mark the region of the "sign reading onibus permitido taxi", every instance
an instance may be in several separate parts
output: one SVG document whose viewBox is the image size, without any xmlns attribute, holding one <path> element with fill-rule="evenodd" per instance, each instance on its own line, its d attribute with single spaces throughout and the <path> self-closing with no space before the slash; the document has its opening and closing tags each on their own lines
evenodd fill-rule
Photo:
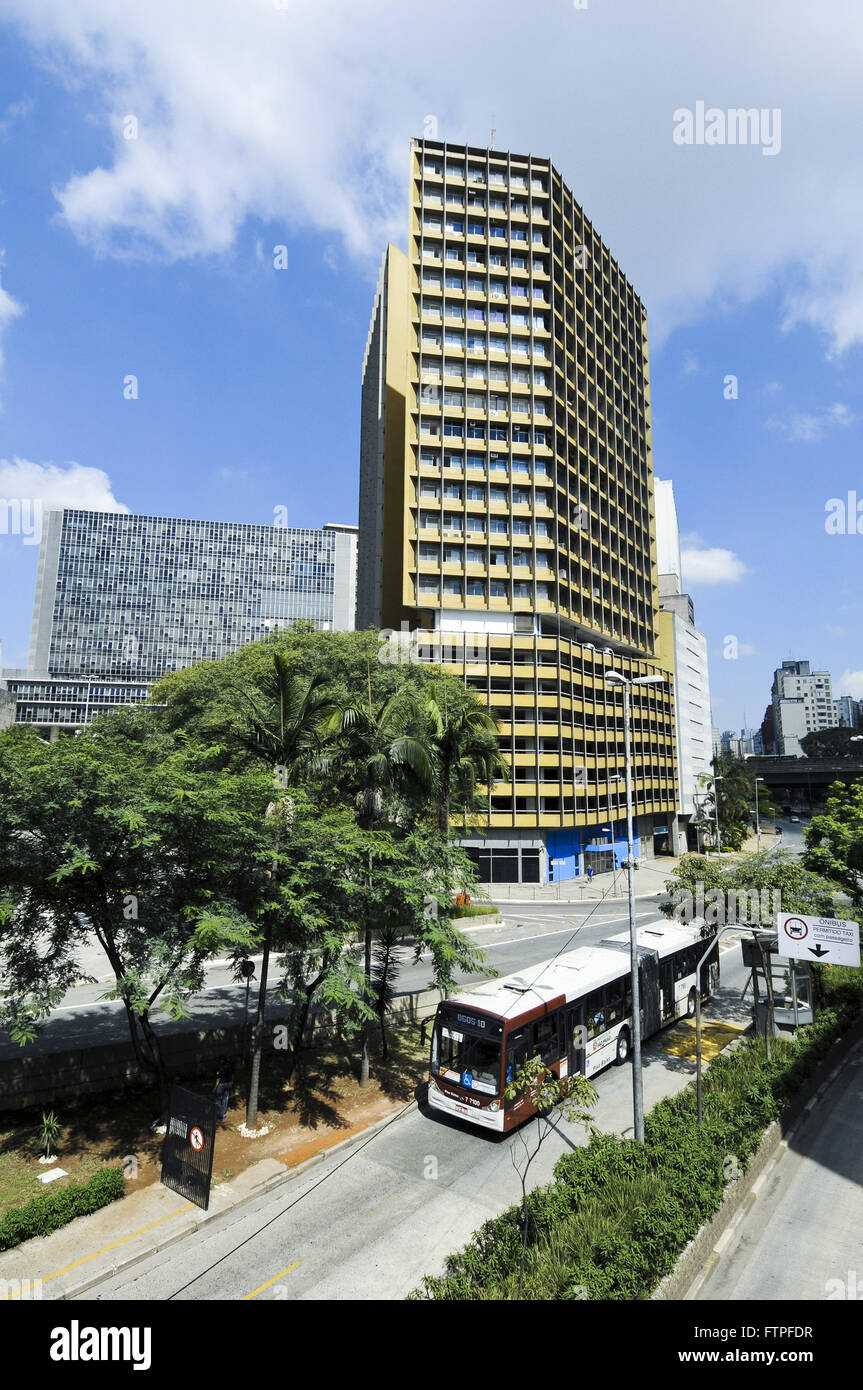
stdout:
<svg viewBox="0 0 863 1390">
<path fill-rule="evenodd" d="M 205 1210 L 208 1208 L 217 1117 L 217 1106 L 214 1100 L 175 1086 L 171 1090 L 169 1115 L 163 1150 L 161 1180 L 164 1185 L 179 1193 Z"/>
<path fill-rule="evenodd" d="M 861 965 L 859 926 L 858 922 L 797 914 L 779 914 L 777 918 L 778 938 L 778 955 L 790 958 L 856 967 Z"/>
</svg>

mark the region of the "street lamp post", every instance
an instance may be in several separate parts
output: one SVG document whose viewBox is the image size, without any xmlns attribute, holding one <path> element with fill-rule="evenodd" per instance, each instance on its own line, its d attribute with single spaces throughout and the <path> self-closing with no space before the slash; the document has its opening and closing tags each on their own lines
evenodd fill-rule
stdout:
<svg viewBox="0 0 863 1390">
<path fill-rule="evenodd" d="M 606 681 L 621 684 L 623 688 L 626 796 L 628 902 L 630 937 L 631 983 L 632 1005 L 633 1089 L 634 1131 L 636 1142 L 644 1143 L 644 1114 L 641 1039 L 640 997 L 635 905 L 632 778 L 630 726 L 630 690 L 632 685 L 640 685 L 664 683 L 665 678 L 659 675 L 630 679 L 615 670 L 606 674 Z M 608 648 L 606 654 L 615 655 Z"/>
<path fill-rule="evenodd" d="M 760 852 L 761 846 L 761 838 L 758 795 L 758 783 L 766 780 L 762 777 L 755 777 L 755 799 L 756 821 L 756 827 L 758 851 Z"/>
<path fill-rule="evenodd" d="M 721 843 L 720 828 L 718 810 L 718 791 L 715 784 L 720 780 L 723 780 L 722 775 L 715 775 L 713 779 L 714 795 L 714 803 L 716 824 L 717 846 L 717 854 L 721 856 Z"/>
</svg>

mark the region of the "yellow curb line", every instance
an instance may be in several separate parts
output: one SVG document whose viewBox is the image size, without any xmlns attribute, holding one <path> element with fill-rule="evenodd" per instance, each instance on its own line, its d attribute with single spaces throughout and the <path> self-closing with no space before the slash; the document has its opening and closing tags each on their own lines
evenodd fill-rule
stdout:
<svg viewBox="0 0 863 1390">
<path fill-rule="evenodd" d="M 40 1283 L 46 1282 L 83 1264 L 99 1255 L 119 1246 L 126 1242 L 183 1212 L 190 1209 L 195 1203 L 191 1203 L 133 1232 L 117 1241 L 110 1244 L 40 1279 Z M 5 1301 L 18 1297 L 18 1294 L 9 1294 Z"/>
<path fill-rule="evenodd" d="M 243 1297 L 242 1301 L 249 1301 L 273 1284 L 284 1275 L 296 1268 L 303 1260 L 299 1260 L 281 1271 L 249 1294 Z"/>
</svg>

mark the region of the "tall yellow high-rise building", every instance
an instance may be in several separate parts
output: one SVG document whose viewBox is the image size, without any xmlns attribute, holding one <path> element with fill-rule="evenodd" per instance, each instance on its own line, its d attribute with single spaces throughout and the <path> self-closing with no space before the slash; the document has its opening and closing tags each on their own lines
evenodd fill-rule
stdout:
<svg viewBox="0 0 863 1390">
<path fill-rule="evenodd" d="M 602 674 L 613 668 L 630 678 L 669 670 L 657 647 L 659 602 L 656 563 L 646 314 L 639 298 L 548 159 L 417 139 L 411 146 L 409 255 L 390 244 L 383 259 L 363 369 L 357 626 L 424 633 L 419 653 L 457 670 L 496 715 L 513 778 L 492 788 L 490 816 L 464 838 L 486 881 L 546 882 L 606 868 L 625 855 L 625 798 L 622 694 Z M 632 743 L 634 808 L 640 857 L 677 848 L 672 684 L 633 687 Z"/>
</svg>

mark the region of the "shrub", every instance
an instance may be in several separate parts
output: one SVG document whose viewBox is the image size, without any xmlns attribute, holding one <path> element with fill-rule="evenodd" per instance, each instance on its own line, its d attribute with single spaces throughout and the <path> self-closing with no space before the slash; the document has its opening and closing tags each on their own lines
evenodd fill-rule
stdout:
<svg viewBox="0 0 863 1390">
<path fill-rule="evenodd" d="M 22 1207 L 9 1210 L 0 1220 L 0 1251 L 9 1249 L 33 1237 L 46 1235 L 78 1217 L 95 1211 L 122 1196 L 124 1192 L 124 1176 L 122 1168 L 106 1167 L 97 1172 L 84 1185 L 72 1181 L 62 1189 L 41 1194 Z"/>
</svg>

